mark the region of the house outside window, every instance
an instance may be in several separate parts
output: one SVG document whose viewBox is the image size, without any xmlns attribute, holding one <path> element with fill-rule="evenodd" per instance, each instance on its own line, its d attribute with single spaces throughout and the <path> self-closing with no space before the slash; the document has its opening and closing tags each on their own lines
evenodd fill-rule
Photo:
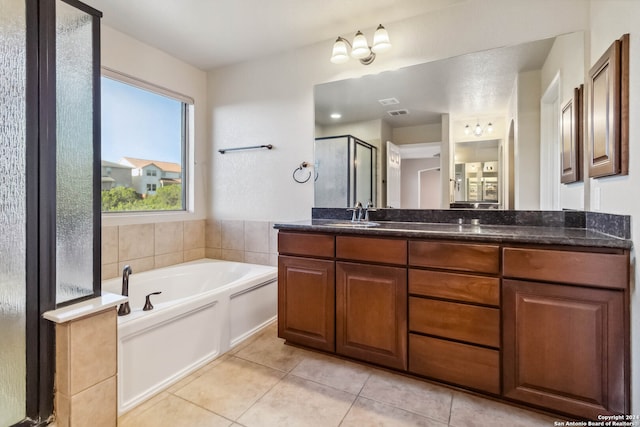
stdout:
<svg viewBox="0 0 640 427">
<path fill-rule="evenodd" d="M 193 114 L 193 99 L 143 81 L 103 68 L 102 85 L 102 212 L 156 211 L 183 211 L 187 209 L 188 182 L 186 181 L 188 165 L 186 165 L 190 118 Z M 127 178 L 114 176 L 121 171 L 126 171 Z M 107 173 L 107 168 L 111 168 L 111 173 Z"/>
</svg>

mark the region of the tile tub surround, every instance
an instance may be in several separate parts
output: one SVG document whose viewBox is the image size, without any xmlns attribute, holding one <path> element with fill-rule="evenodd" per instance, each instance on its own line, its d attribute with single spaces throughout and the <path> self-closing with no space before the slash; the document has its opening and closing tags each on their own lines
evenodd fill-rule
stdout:
<svg viewBox="0 0 640 427">
<path fill-rule="evenodd" d="M 560 419 L 496 402 L 487 399 L 365 365 L 286 345 L 277 336 L 276 322 L 262 332 L 121 417 L 118 422 L 119 427 L 133 427 L 191 425 L 262 427 L 277 426 L 319 426 L 323 427 L 342 426 L 447 426 L 456 427 L 479 426 L 551 426 Z"/>
<path fill-rule="evenodd" d="M 277 266 L 277 231 L 273 227 L 275 223 L 266 221 L 216 220 L 185 221 L 102 227 L 102 280 L 120 277 L 123 266 L 130 264 L 134 272 L 140 272 L 203 258 L 209 258 Z"/>
<path fill-rule="evenodd" d="M 377 221 L 444 223 L 451 223 L 456 224 L 460 218 L 465 224 L 469 224 L 472 219 L 480 219 L 480 224 L 492 225 L 551 227 L 578 228 L 595 231 L 623 239 L 631 239 L 631 217 L 627 215 L 619 215 L 596 212 L 578 211 L 535 211 L 501 210 L 447 209 L 439 210 L 403 209 L 385 209 L 379 208 L 375 211 L 370 212 L 370 221 Z M 343 208 L 312 208 L 312 219 L 328 219 L 351 220 L 352 213 Z"/>
<path fill-rule="evenodd" d="M 209 258 L 276 266 L 277 262 L 277 232 L 274 228 L 274 222 L 262 221 L 222 220 L 206 220 L 205 255 Z"/>
<path fill-rule="evenodd" d="M 205 258 L 205 220 L 196 220 L 194 221 L 183 221 L 102 227 L 102 280 L 118 277 L 125 265 L 129 264 L 135 273 L 185 262 Z"/>
</svg>

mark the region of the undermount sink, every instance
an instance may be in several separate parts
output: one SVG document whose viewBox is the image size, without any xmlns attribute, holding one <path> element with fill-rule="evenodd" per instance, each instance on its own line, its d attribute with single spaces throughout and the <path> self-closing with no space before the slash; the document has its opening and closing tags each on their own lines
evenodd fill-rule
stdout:
<svg viewBox="0 0 640 427">
<path fill-rule="evenodd" d="M 376 222 L 364 221 L 352 221 L 354 222 L 348 221 L 350 222 L 340 222 L 327 224 L 328 226 L 335 227 L 357 228 L 361 227 L 363 228 L 376 227 L 380 225 L 380 224 Z"/>
</svg>

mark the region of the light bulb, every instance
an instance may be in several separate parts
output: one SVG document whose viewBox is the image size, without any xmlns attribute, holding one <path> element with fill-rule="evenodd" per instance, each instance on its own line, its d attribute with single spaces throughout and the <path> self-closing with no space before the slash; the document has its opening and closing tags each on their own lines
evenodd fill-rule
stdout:
<svg viewBox="0 0 640 427">
<path fill-rule="evenodd" d="M 474 130 L 474 134 L 477 136 L 478 136 L 482 135 L 482 131 L 483 132 L 481 127 L 478 122 Z"/>
<path fill-rule="evenodd" d="M 489 122 L 487 126 L 487 131 L 488 133 L 492 133 L 493 131 L 493 127 L 491 122 Z"/>
<path fill-rule="evenodd" d="M 343 63 L 349 60 L 349 57 L 346 42 L 339 36 L 334 44 L 332 54 L 330 61 L 333 63 L 338 64 Z"/>
<path fill-rule="evenodd" d="M 465 127 L 464 131 L 465 135 L 469 135 L 470 133 L 470 129 L 468 123 Z"/>
<path fill-rule="evenodd" d="M 391 47 L 389 36 L 385 28 L 380 24 L 374 34 L 373 45 L 371 49 L 374 53 L 380 53 L 388 51 Z"/>
<path fill-rule="evenodd" d="M 352 45 L 351 57 L 352 56 L 359 59 L 369 56 L 371 52 L 368 46 L 367 40 L 363 34 L 359 30 L 355 36 Z"/>
</svg>

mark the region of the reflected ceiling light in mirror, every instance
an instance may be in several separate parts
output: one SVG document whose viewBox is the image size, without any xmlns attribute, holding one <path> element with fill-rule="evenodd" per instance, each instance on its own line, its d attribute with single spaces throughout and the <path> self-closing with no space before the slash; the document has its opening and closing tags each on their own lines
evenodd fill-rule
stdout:
<svg viewBox="0 0 640 427">
<path fill-rule="evenodd" d="M 477 137 L 479 137 L 483 135 L 486 129 L 487 134 L 488 133 L 492 133 L 493 131 L 493 126 L 491 122 L 487 124 L 486 128 L 483 128 L 478 121 L 474 128 L 473 129 L 473 134 Z M 470 135 L 471 133 L 471 127 L 467 124 L 466 123 L 464 130 L 464 134 L 466 135 Z"/>
<path fill-rule="evenodd" d="M 359 60 L 364 65 L 369 65 L 375 60 L 376 54 L 388 51 L 391 47 L 391 45 L 388 33 L 382 25 L 379 25 L 374 35 L 373 42 L 373 46 L 369 46 L 365 36 L 361 31 L 357 31 L 352 43 L 342 37 L 337 38 L 333 46 L 332 55 L 330 61 L 337 64 L 344 63 L 349 59 L 347 45 L 351 46 L 351 56 Z"/>
<path fill-rule="evenodd" d="M 331 113 L 330 116 L 333 119 L 339 119 L 343 116 L 339 113 Z"/>
</svg>

